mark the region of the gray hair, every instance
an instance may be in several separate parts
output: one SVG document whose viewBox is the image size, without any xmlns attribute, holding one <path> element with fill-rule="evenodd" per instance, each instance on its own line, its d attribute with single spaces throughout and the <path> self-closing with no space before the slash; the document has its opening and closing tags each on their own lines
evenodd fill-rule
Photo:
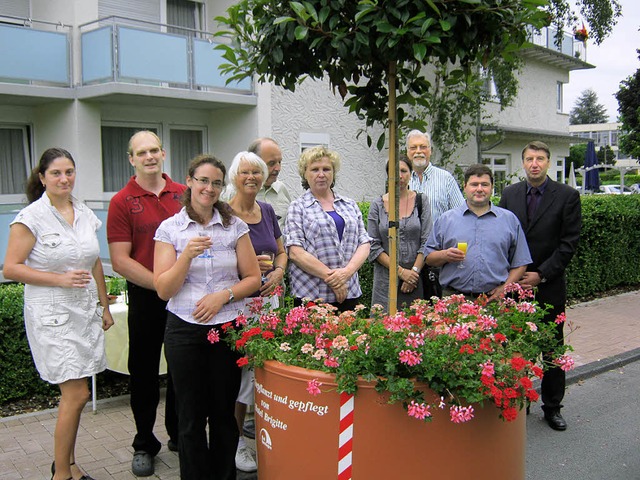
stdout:
<svg viewBox="0 0 640 480">
<path fill-rule="evenodd" d="M 254 153 L 261 157 L 262 145 L 267 142 L 271 142 L 279 147 L 278 143 L 273 139 L 269 137 L 259 137 L 251 142 L 247 149 L 249 152 Z"/>
<path fill-rule="evenodd" d="M 409 140 L 413 137 L 419 136 L 421 137 L 425 137 L 427 140 L 430 146 L 433 147 L 430 134 L 429 133 L 420 131 L 421 130 L 414 129 L 409 132 L 406 137 L 405 142 L 405 150 L 409 151 L 408 150 L 409 145 Z"/>
<path fill-rule="evenodd" d="M 268 175 L 268 168 L 264 161 L 255 153 L 246 151 L 242 151 L 235 156 L 230 167 L 229 168 L 228 173 L 227 186 L 234 187 L 240 164 L 243 160 L 247 162 L 252 166 L 259 167 L 263 174 L 263 183 Z M 234 191 L 236 189 L 231 187 L 230 191 Z"/>
</svg>

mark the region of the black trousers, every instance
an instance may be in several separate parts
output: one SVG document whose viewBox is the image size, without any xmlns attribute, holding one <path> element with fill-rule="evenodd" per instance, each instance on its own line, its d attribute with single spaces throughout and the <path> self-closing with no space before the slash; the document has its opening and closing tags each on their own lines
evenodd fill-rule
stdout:
<svg viewBox="0 0 640 480">
<path fill-rule="evenodd" d="M 235 455 L 238 443 L 239 434 L 234 414 L 236 400 L 240 385 L 241 369 L 235 364 L 240 355 L 232 350 L 224 340 L 225 334 L 220 330 L 220 341 L 212 345 L 207 339 L 207 333 L 212 329 L 211 325 L 191 324 L 168 312 L 165 342 L 165 351 L 169 367 L 173 374 L 179 422 L 179 453 L 181 478 L 191 480 L 227 480 L 236 478 Z"/>
<path fill-rule="evenodd" d="M 155 456 L 161 448 L 161 443 L 153 432 L 158 404 L 160 399 L 159 368 L 161 352 L 165 332 L 167 311 L 165 302 L 158 297 L 155 291 L 143 288 L 127 281 L 129 304 L 128 318 L 129 340 L 128 368 L 130 375 L 130 401 L 136 427 L 136 433 L 132 445 L 135 451 L 144 451 Z M 171 440 L 177 440 L 178 426 L 171 373 L 169 369 L 167 380 L 167 389 L 165 411 L 165 427 Z"/>
<path fill-rule="evenodd" d="M 543 406 L 542 407 L 545 412 L 550 412 L 562 408 L 562 401 L 564 397 L 566 384 L 566 373 L 559 367 L 552 367 L 545 370 L 541 384 L 541 394 Z M 565 305 L 556 305 L 544 316 L 544 321 L 553 324 L 558 314 L 565 312 Z M 563 324 L 556 324 L 556 338 L 562 345 L 564 342 Z M 544 357 L 544 361 L 551 362 L 554 358 Z"/>
</svg>

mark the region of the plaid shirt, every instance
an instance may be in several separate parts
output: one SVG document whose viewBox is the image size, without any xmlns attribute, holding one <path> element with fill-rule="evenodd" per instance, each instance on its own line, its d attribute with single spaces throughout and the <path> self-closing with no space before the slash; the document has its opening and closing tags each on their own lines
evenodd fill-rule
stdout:
<svg viewBox="0 0 640 480">
<path fill-rule="evenodd" d="M 352 200 L 334 193 L 334 209 L 344 219 L 345 225 L 342 241 L 340 241 L 334 221 L 324 209 L 308 189 L 303 195 L 292 203 L 289 208 L 285 227 L 286 247 L 299 246 L 322 262 L 330 269 L 342 268 L 346 266 L 360 245 L 372 242 L 364 226 L 361 212 L 356 202 Z M 292 296 L 299 298 L 323 299 L 328 302 L 336 302 L 336 297 L 332 289 L 321 279 L 307 273 L 291 261 L 289 267 Z M 356 298 L 362 295 L 357 272 L 349 281 L 347 298 Z"/>
</svg>

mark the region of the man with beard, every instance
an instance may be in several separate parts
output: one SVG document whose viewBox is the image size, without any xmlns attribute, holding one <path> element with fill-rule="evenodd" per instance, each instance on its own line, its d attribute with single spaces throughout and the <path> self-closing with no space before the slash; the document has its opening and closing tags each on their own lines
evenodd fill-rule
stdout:
<svg viewBox="0 0 640 480">
<path fill-rule="evenodd" d="M 441 214 L 464 203 L 464 199 L 457 183 L 451 173 L 441 168 L 435 167 L 430 161 L 432 150 L 430 134 L 413 129 L 407 136 L 406 142 L 407 154 L 412 163 L 413 168 L 409 188 L 415 192 L 426 194 L 431 205 L 432 219 L 435 222 Z"/>
<path fill-rule="evenodd" d="M 444 212 L 464 204 L 464 199 L 457 183 L 451 173 L 441 168 L 435 167 L 430 161 L 432 150 L 431 138 L 428 133 L 413 129 L 407 136 L 406 141 L 407 155 L 412 164 L 413 170 L 410 181 L 409 188 L 428 197 L 431 207 L 432 219 L 434 223 Z M 434 296 L 442 296 L 442 291 L 439 280 L 439 269 L 431 267 L 425 264 L 421 273 L 424 288 L 423 297 L 428 299 Z"/>
<path fill-rule="evenodd" d="M 442 267 L 440 276 L 444 295 L 462 294 L 469 299 L 474 299 L 485 293 L 490 301 L 499 297 L 503 293 L 505 285 L 519 281 L 532 261 L 523 230 L 518 219 L 512 212 L 492 205 L 491 196 L 493 185 L 493 174 L 488 166 L 477 164 L 467 168 L 464 175 L 466 204 L 448 211 L 441 215 L 435 223 L 424 250 L 427 265 Z"/>
</svg>

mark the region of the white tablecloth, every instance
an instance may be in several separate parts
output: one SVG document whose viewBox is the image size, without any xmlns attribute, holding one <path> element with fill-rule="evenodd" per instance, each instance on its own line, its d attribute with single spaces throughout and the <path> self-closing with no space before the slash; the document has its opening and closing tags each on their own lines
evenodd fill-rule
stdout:
<svg viewBox="0 0 640 480">
<path fill-rule="evenodd" d="M 124 296 L 122 295 L 117 298 L 116 303 L 110 305 L 110 309 L 115 324 L 105 333 L 105 342 L 107 361 L 107 367 L 109 370 L 124 374 L 128 374 L 128 350 L 129 346 L 128 339 L 128 323 L 127 321 L 128 307 L 124 300 Z M 166 374 L 167 370 L 166 360 L 164 354 L 164 346 L 161 355 L 159 373 Z"/>
</svg>

